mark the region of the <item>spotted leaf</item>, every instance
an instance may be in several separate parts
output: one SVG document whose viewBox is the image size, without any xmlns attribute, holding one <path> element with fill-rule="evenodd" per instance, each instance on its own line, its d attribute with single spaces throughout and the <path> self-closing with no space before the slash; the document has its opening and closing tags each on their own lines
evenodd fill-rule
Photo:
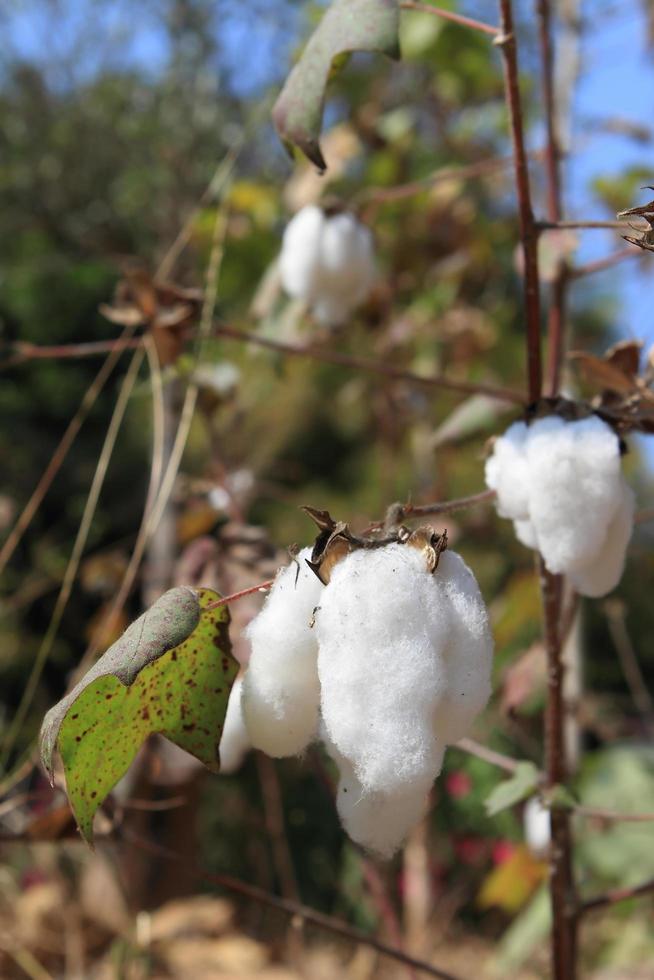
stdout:
<svg viewBox="0 0 654 980">
<path fill-rule="evenodd" d="M 239 666 L 232 656 L 228 632 L 229 614 L 227 606 L 210 609 L 205 608 L 220 597 L 214 591 L 182 588 L 170 590 L 138 619 L 89 671 L 78 685 L 46 715 L 41 732 L 41 753 L 45 768 L 52 774 L 54 748 L 58 747 L 66 776 L 68 796 L 83 838 L 92 842 L 94 814 L 119 779 L 124 775 L 143 742 L 151 734 L 160 733 L 216 772 L 219 767 L 219 746 L 229 694 Z"/>
</svg>

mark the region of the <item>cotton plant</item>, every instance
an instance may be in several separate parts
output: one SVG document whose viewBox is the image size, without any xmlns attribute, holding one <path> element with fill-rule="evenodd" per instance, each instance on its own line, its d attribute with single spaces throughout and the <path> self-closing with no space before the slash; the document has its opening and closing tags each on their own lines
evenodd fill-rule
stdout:
<svg viewBox="0 0 654 980">
<path fill-rule="evenodd" d="M 279 573 L 263 609 L 248 628 L 253 651 L 243 684 L 243 714 L 252 744 L 273 756 L 298 755 L 313 741 L 321 741 L 338 768 L 337 809 L 344 827 L 353 840 L 381 856 L 390 857 L 425 811 L 431 786 L 441 770 L 446 746 L 465 736 L 489 697 L 493 646 L 486 608 L 472 572 L 457 554 L 446 549 L 446 538 L 424 529 L 382 546 L 332 548 L 319 565 L 309 548 Z"/>
<path fill-rule="evenodd" d="M 309 205 L 301 209 L 288 224 L 283 235 L 279 264 L 282 286 L 288 294 L 305 302 L 319 323 L 329 326 L 339 326 L 367 297 L 373 284 L 375 273 L 374 250 L 372 233 L 350 212 Z"/>
<path fill-rule="evenodd" d="M 487 486 L 496 491 L 498 514 L 513 521 L 516 535 L 523 544 L 540 552 L 549 571 L 554 574 L 566 574 L 579 594 L 598 598 L 611 591 L 620 580 L 633 527 L 635 498 L 622 473 L 620 440 L 612 428 L 595 414 L 585 418 L 570 421 L 554 414 L 531 422 L 515 422 L 495 443 L 485 469 Z"/>
</svg>

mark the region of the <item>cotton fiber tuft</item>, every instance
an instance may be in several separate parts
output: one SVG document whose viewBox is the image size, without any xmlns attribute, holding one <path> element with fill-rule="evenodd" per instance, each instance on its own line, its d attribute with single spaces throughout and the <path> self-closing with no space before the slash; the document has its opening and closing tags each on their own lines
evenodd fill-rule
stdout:
<svg viewBox="0 0 654 980">
<path fill-rule="evenodd" d="M 289 223 L 284 233 L 279 263 L 282 285 L 289 295 L 304 300 L 311 308 L 317 320 L 325 325 L 338 325 L 345 321 L 350 313 L 365 300 L 372 286 L 375 272 L 372 234 L 353 214 L 346 212 L 327 214 L 317 205 L 309 205 L 300 210 Z"/>
<path fill-rule="evenodd" d="M 315 735 L 318 723 L 320 693 L 317 668 L 318 647 L 315 634 L 310 625 L 314 609 L 319 603 L 323 586 L 306 564 L 312 550 L 307 548 L 300 552 L 294 561 L 280 571 L 262 609 L 249 625 L 246 632 L 251 644 L 251 655 L 243 683 L 242 704 L 245 724 L 253 746 L 274 757 L 290 756 L 302 752 Z"/>
<path fill-rule="evenodd" d="M 528 426 L 523 422 L 514 423 L 495 443 L 492 454 L 486 464 L 486 482 L 497 494 L 497 513 L 513 520 L 517 536 L 522 543 L 540 551 L 549 572 L 568 574 L 573 584 L 582 595 L 601 596 L 612 590 L 620 579 L 633 524 L 634 498 L 622 475 L 619 440 L 613 430 L 597 416 L 570 422 L 554 414 Z"/>
<path fill-rule="evenodd" d="M 471 572 L 456 553 L 445 551 L 434 574 L 429 572 L 422 551 L 404 544 L 391 544 L 380 549 L 355 551 L 334 568 L 329 585 L 325 588 L 316 617 L 322 717 L 331 742 L 351 764 L 365 791 L 387 793 L 406 790 L 425 779 L 432 781 L 440 771 L 445 745 L 462 737 L 489 697 L 492 644 L 485 607 Z"/>
</svg>

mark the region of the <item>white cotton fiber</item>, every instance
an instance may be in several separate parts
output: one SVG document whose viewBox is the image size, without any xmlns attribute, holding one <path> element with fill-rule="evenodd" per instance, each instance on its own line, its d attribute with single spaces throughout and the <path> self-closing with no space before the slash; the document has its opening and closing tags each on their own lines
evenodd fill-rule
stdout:
<svg viewBox="0 0 654 980">
<path fill-rule="evenodd" d="M 613 430 L 596 415 L 572 422 L 554 415 L 536 420 L 533 424 L 516 423 L 495 442 L 493 452 L 486 465 L 486 484 L 496 491 L 498 512 L 514 521 L 517 537 L 525 544 L 540 551 L 549 572 L 568 574 L 582 595 L 603 595 L 616 585 L 622 572 L 626 547 L 630 536 L 633 513 L 632 497 L 622 475 L 619 440 Z"/>
<path fill-rule="evenodd" d="M 434 574 L 428 572 L 424 553 L 408 545 L 392 544 L 379 549 L 354 551 L 335 567 L 321 598 L 315 624 L 320 648 L 318 663 L 321 688 L 321 710 L 326 732 L 335 749 L 350 762 L 365 795 L 378 792 L 394 797 L 403 791 L 409 800 L 419 786 L 422 794 L 440 771 L 445 743 L 459 739 L 488 697 L 492 644 L 486 612 L 469 570 L 458 556 L 445 551 Z"/>
<path fill-rule="evenodd" d="M 608 527 L 606 537 L 598 556 L 585 567 L 571 573 L 570 578 L 573 585 L 579 593 L 591 597 L 599 597 L 605 595 L 612 590 L 622 577 L 625 561 L 626 551 L 633 529 L 635 506 L 635 495 L 629 486 L 623 483 L 620 504 Z"/>
<path fill-rule="evenodd" d="M 549 848 L 551 838 L 550 823 L 550 813 L 537 796 L 533 796 L 526 803 L 523 814 L 523 821 L 525 840 L 527 845 L 534 855 L 541 857 L 545 856 Z"/>
<path fill-rule="evenodd" d="M 426 778 L 392 793 L 366 791 L 357 777 L 351 763 L 337 751 L 329 739 L 324 737 L 325 747 L 338 767 L 340 776 L 336 796 L 337 810 L 343 826 L 352 840 L 383 858 L 389 858 L 401 845 L 410 831 L 424 815 L 428 805 L 429 793 L 433 779 Z"/>
<path fill-rule="evenodd" d="M 342 323 L 348 316 L 368 296 L 374 277 L 374 256 L 372 236 L 368 228 L 361 224 L 353 214 L 345 212 L 329 215 L 316 205 L 309 205 L 297 213 L 287 226 L 283 237 L 279 263 L 282 285 L 289 295 L 302 299 L 311 307 L 316 318 L 322 323 L 336 325 Z"/>
<path fill-rule="evenodd" d="M 450 629 L 443 655 L 446 677 L 444 693 L 437 706 L 435 716 L 435 729 L 447 745 L 451 744 L 468 735 L 476 718 L 486 705 L 491 693 L 491 674 L 493 646 L 486 607 L 473 573 L 457 553 L 449 550 L 441 554 L 435 576 L 449 601 L 452 612 Z"/>
<path fill-rule="evenodd" d="M 237 771 L 243 763 L 245 756 L 251 747 L 250 739 L 244 722 L 241 701 L 242 683 L 242 677 L 238 677 L 233 684 L 230 694 L 219 748 L 220 762 L 220 771 L 226 775 Z"/>
<path fill-rule="evenodd" d="M 299 554 L 296 560 L 280 571 L 262 609 L 246 629 L 252 651 L 243 684 L 242 702 L 244 719 L 252 745 L 275 757 L 289 756 L 301 753 L 314 736 L 318 725 L 320 693 L 317 669 L 317 638 L 310 624 L 314 608 L 318 605 L 324 587 L 305 562 L 312 550 L 306 547 Z"/>
<path fill-rule="evenodd" d="M 486 462 L 486 484 L 497 492 L 497 508 L 500 516 L 516 520 L 527 520 L 529 516 L 529 476 L 525 451 L 528 429 L 524 422 L 516 422 L 509 427 L 505 434 L 495 440 L 492 454 Z"/>
</svg>

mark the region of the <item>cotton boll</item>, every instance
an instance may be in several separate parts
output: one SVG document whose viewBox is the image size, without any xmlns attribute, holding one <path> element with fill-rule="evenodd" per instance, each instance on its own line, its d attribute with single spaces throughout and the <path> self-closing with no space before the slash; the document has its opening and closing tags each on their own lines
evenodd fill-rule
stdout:
<svg viewBox="0 0 654 980">
<path fill-rule="evenodd" d="M 523 821 L 525 840 L 530 850 L 537 856 L 545 856 L 549 848 L 551 836 L 550 825 L 550 813 L 542 804 L 537 796 L 533 796 L 526 803 L 523 814 Z"/>
<path fill-rule="evenodd" d="M 299 754 L 315 735 L 318 722 L 320 693 L 317 669 L 317 639 L 310 625 L 313 611 L 320 601 L 323 586 L 306 564 L 312 550 L 307 548 L 300 552 L 295 561 L 280 571 L 261 611 L 248 626 L 247 635 L 251 643 L 252 652 L 243 683 L 242 704 L 245 723 L 252 745 L 275 757 Z"/>
<path fill-rule="evenodd" d="M 373 240 L 370 231 L 350 213 L 325 214 L 320 207 L 312 205 L 302 209 L 289 223 L 283 237 L 279 266 L 283 286 L 290 295 L 302 299 L 310 305 L 316 318 L 322 323 L 336 325 L 342 322 L 367 296 L 374 278 L 374 263 Z"/>
<path fill-rule="evenodd" d="M 622 480 L 618 438 L 610 427 L 596 416 L 568 423 L 556 415 L 535 421 L 530 430 L 527 445 L 530 484 L 529 515 L 534 527 L 539 547 L 548 569 L 553 573 L 569 572 L 583 567 L 597 555 L 605 539 L 607 528 L 619 506 Z"/>
<path fill-rule="evenodd" d="M 613 590 L 621 579 L 624 568 L 626 551 L 633 529 L 635 505 L 635 497 L 631 488 L 623 483 L 620 505 L 609 526 L 604 544 L 598 556 L 585 567 L 571 574 L 571 583 L 580 594 L 591 597 L 601 597 Z"/>
<path fill-rule="evenodd" d="M 242 683 L 242 677 L 238 677 L 231 688 L 219 749 L 220 761 L 220 771 L 225 774 L 233 773 L 240 768 L 247 753 L 251 747 L 250 739 L 244 722 L 241 701 Z"/>
<path fill-rule="evenodd" d="M 579 593 L 591 596 L 605 595 L 619 581 L 633 521 L 633 498 L 622 477 L 619 439 L 612 429 L 596 415 L 569 422 L 556 414 L 536 420 L 530 427 L 518 422 L 496 441 L 493 453 L 486 465 L 486 480 L 489 487 L 496 490 L 498 513 L 513 519 L 516 535 L 523 544 L 540 551 L 549 572 L 568 574 Z"/>
<path fill-rule="evenodd" d="M 447 680 L 443 694 L 435 709 L 435 731 L 446 744 L 454 743 L 468 734 L 477 716 L 485 707 L 491 692 L 491 674 L 493 651 L 493 641 L 486 607 L 473 573 L 458 554 L 448 550 L 441 555 L 435 575 L 449 601 L 453 614 L 443 657 Z"/>
<path fill-rule="evenodd" d="M 526 455 L 526 445 L 528 434 L 528 428 L 524 422 L 517 422 L 512 424 L 504 435 L 497 438 L 491 455 L 486 462 L 485 475 L 487 486 L 497 492 L 497 509 L 500 516 L 516 520 L 526 521 L 529 517 L 529 473 Z"/>
</svg>

